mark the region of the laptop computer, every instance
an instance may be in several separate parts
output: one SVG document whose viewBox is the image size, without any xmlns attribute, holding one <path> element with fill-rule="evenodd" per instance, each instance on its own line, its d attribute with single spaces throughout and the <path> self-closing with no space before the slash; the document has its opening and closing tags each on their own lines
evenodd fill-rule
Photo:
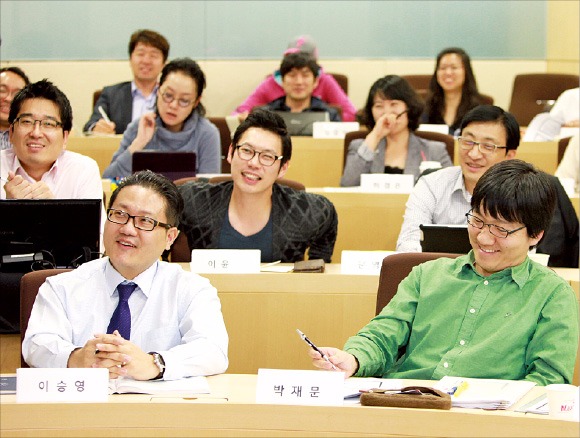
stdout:
<svg viewBox="0 0 580 438">
<path fill-rule="evenodd" d="M 149 170 L 163 175 L 173 181 L 182 178 L 196 176 L 196 156 L 195 152 L 177 152 L 165 151 L 146 150 L 133 153 L 132 158 L 132 165 L 133 173 L 142 170 Z"/>
<path fill-rule="evenodd" d="M 430 224 L 420 224 L 421 236 L 421 244 L 423 252 L 436 252 L 466 254 L 473 248 L 470 243 L 467 229 L 467 225 Z"/>
<path fill-rule="evenodd" d="M 311 112 L 306 112 L 296 113 L 280 111 L 275 111 L 275 113 L 282 117 L 285 122 L 288 131 L 291 136 L 313 136 L 313 122 L 329 121 L 329 115 L 327 111 Z"/>
</svg>

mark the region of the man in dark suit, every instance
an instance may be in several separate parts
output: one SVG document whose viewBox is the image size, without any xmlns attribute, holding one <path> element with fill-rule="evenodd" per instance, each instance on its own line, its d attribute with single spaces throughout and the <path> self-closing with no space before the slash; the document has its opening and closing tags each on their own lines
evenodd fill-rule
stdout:
<svg viewBox="0 0 580 438">
<path fill-rule="evenodd" d="M 110 86 L 104 87 L 92 113 L 91 117 L 84 127 L 85 132 L 109 134 L 122 134 L 129 123 L 154 107 L 159 75 L 168 58 L 170 46 L 165 37 L 153 30 L 138 30 L 131 35 L 129 46 L 130 64 L 134 76 L 133 81 L 129 81 Z"/>
</svg>

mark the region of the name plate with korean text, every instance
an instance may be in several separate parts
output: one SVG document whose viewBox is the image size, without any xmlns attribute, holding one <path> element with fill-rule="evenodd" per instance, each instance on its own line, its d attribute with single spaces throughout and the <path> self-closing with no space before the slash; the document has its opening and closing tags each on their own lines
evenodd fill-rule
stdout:
<svg viewBox="0 0 580 438">
<path fill-rule="evenodd" d="M 259 369 L 258 374 L 256 393 L 256 402 L 264 404 L 309 405 L 336 406 L 343 405 L 344 395 L 344 373 L 333 371 L 299 370 Z"/>
<path fill-rule="evenodd" d="M 384 258 L 396 252 L 392 251 L 363 251 L 343 250 L 341 254 L 341 274 L 368 275 L 379 275 L 382 264 Z"/>
<path fill-rule="evenodd" d="M 18 403 L 59 402 L 108 402 L 108 395 L 109 374 L 106 368 L 18 368 L 17 373 L 16 398 Z"/>
<path fill-rule="evenodd" d="M 406 174 L 361 174 L 361 191 L 389 193 L 409 193 L 412 191 L 414 184 L 414 176 Z"/>
<path fill-rule="evenodd" d="M 343 139 L 348 132 L 357 131 L 361 128 L 358 122 L 313 122 L 313 138 L 336 138 Z"/>
<path fill-rule="evenodd" d="M 193 249 L 192 253 L 190 265 L 191 272 L 198 273 L 230 273 L 234 274 L 247 273 L 260 273 L 261 250 L 255 250 L 205 249 Z"/>
</svg>

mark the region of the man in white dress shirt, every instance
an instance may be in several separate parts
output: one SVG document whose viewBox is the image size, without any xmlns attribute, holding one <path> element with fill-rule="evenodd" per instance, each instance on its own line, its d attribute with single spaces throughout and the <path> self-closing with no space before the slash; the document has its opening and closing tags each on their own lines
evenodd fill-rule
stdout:
<svg viewBox="0 0 580 438">
<path fill-rule="evenodd" d="M 32 311 L 22 348 L 23 358 L 32 367 L 107 367 L 111 378 L 128 377 L 138 380 L 172 380 L 190 376 L 223 373 L 227 367 L 228 338 L 216 289 L 204 278 L 184 270 L 178 265 L 159 261 L 161 254 L 171 246 L 178 234 L 179 217 L 183 208 L 183 201 L 175 185 L 166 178 L 150 171 L 142 171 L 129 176 L 121 182 L 111 197 L 104 232 L 104 241 L 107 257 L 85 263 L 75 270 L 51 277 L 41 286 Z"/>
</svg>

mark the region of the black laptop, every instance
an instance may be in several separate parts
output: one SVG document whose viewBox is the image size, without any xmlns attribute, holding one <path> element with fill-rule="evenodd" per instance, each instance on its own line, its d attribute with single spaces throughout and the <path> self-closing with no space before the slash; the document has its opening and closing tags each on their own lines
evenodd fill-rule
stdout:
<svg viewBox="0 0 580 438">
<path fill-rule="evenodd" d="M 148 150 L 134 152 L 132 156 L 132 165 L 133 173 L 142 170 L 149 170 L 163 175 L 173 181 L 182 178 L 196 176 L 196 152 L 177 152 Z"/>
<path fill-rule="evenodd" d="M 422 238 L 421 239 L 422 252 L 438 252 L 464 254 L 468 253 L 472 248 L 470 243 L 467 229 L 467 225 L 430 224 L 420 224 Z"/>
<path fill-rule="evenodd" d="M 313 136 L 313 122 L 322 122 L 329 121 L 329 113 L 325 111 L 309 112 L 304 112 L 296 113 L 280 111 L 275 111 L 285 122 L 288 131 L 291 136 Z"/>
</svg>

